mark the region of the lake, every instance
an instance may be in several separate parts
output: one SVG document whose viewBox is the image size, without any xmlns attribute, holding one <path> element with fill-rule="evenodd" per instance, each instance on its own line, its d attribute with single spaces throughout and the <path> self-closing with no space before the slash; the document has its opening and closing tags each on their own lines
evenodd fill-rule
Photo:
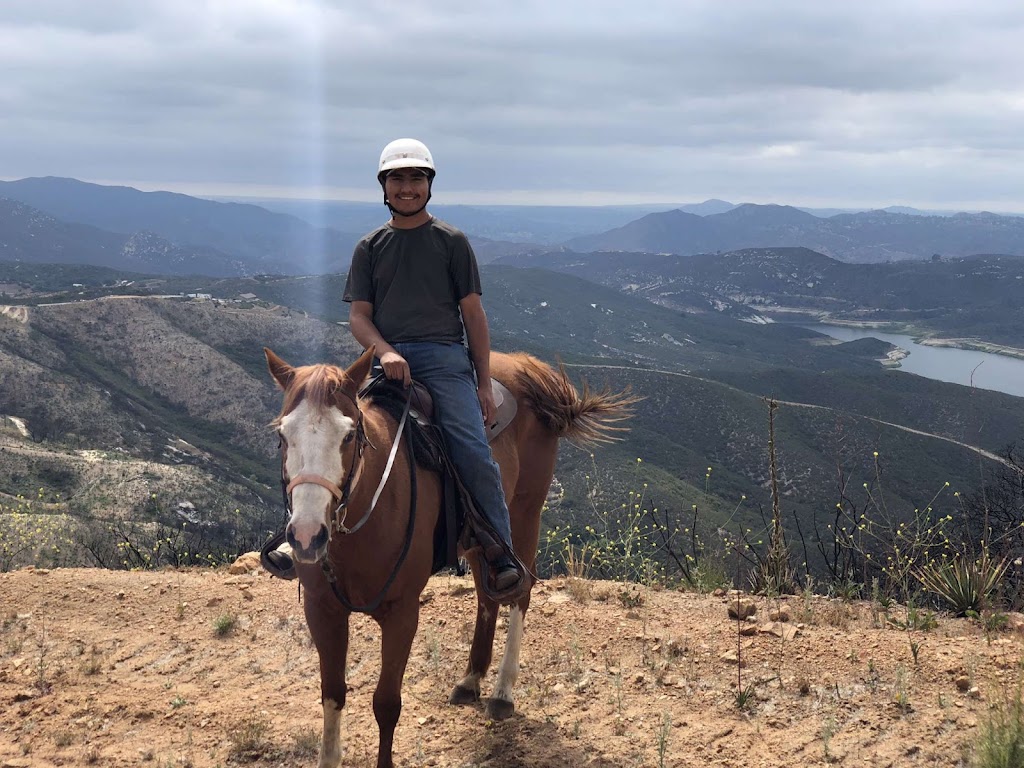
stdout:
<svg viewBox="0 0 1024 768">
<path fill-rule="evenodd" d="M 875 338 L 895 345 L 911 353 L 901 361 L 900 369 L 905 371 L 936 380 L 970 386 L 973 372 L 973 386 L 1002 392 L 1024 398 L 1024 360 L 985 352 L 944 347 L 925 346 L 917 343 L 911 336 L 883 332 L 879 330 L 820 324 L 809 324 L 802 326 L 844 341 L 849 341 L 864 338 Z"/>
</svg>

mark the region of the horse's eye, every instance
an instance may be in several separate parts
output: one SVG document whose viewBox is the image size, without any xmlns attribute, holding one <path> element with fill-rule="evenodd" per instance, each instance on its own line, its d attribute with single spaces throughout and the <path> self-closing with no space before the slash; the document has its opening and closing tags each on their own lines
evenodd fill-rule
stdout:
<svg viewBox="0 0 1024 768">
<path fill-rule="evenodd" d="M 348 433 L 343 439 L 343 444 L 347 444 L 351 442 L 354 438 L 354 433 Z"/>
</svg>

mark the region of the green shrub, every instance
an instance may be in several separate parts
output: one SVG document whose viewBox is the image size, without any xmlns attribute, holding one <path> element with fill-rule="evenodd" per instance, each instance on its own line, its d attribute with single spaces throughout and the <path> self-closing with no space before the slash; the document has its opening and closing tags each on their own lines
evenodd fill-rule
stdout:
<svg viewBox="0 0 1024 768">
<path fill-rule="evenodd" d="M 987 717 L 980 725 L 977 739 L 971 764 L 972 768 L 1018 768 L 1024 764 L 1024 701 L 1019 686 L 1012 699 L 992 708 Z"/>
</svg>

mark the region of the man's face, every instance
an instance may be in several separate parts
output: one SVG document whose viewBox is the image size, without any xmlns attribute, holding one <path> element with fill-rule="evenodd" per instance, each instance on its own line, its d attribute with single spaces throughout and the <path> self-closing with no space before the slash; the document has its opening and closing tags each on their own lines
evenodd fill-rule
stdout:
<svg viewBox="0 0 1024 768">
<path fill-rule="evenodd" d="M 426 203 L 429 192 L 429 178 L 422 169 L 397 169 L 389 172 L 385 179 L 385 190 L 388 201 L 401 214 L 411 215 L 422 209 Z"/>
</svg>

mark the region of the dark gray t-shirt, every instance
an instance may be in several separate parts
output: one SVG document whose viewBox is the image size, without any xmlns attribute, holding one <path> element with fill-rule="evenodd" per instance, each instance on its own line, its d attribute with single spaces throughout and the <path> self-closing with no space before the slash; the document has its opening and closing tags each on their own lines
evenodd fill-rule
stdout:
<svg viewBox="0 0 1024 768">
<path fill-rule="evenodd" d="M 458 302 L 471 293 L 481 293 L 477 261 L 467 238 L 461 231 L 433 217 L 428 223 L 414 229 L 398 229 L 386 224 L 362 238 L 355 248 L 343 298 L 345 302 L 368 301 L 373 305 L 373 323 L 388 343 L 424 341 L 461 343 L 463 339 L 463 327 Z"/>
</svg>

